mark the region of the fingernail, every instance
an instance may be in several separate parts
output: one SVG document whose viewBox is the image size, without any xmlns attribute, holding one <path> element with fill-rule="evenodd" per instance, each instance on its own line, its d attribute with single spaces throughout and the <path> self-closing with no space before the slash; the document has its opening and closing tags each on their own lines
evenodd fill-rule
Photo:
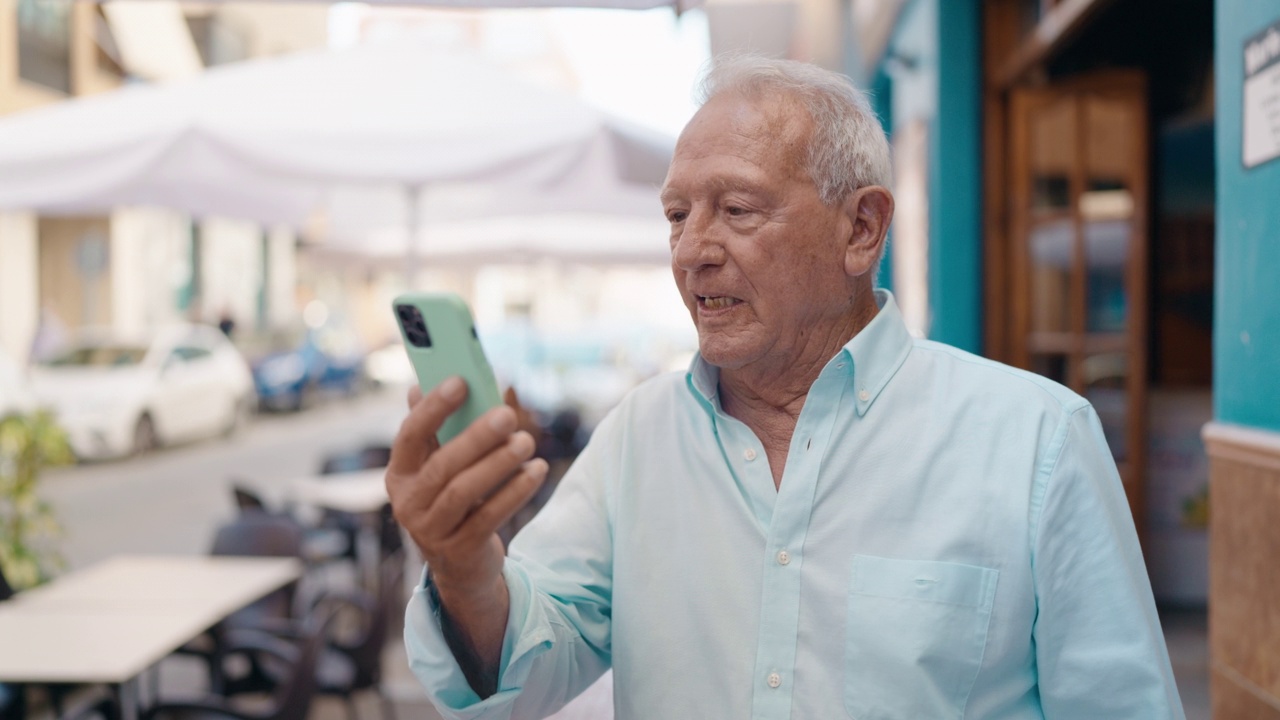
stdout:
<svg viewBox="0 0 1280 720">
<path fill-rule="evenodd" d="M 532 477 L 536 479 L 541 480 L 546 477 L 549 467 L 546 461 L 540 458 L 537 458 L 524 464 L 525 471 Z"/>
<path fill-rule="evenodd" d="M 526 432 L 521 431 L 516 433 L 511 436 L 508 442 L 509 449 L 517 456 L 523 456 L 529 454 L 533 448 L 533 441 L 531 436 Z"/>
<path fill-rule="evenodd" d="M 506 407 L 501 407 L 492 412 L 489 417 L 489 422 L 494 430 L 500 433 L 510 433 L 516 428 L 516 419 L 513 411 Z"/>
<path fill-rule="evenodd" d="M 456 400 L 461 397 L 465 389 L 465 383 L 460 377 L 454 376 L 445 380 L 440 386 L 440 391 L 443 397 L 448 400 Z"/>
</svg>

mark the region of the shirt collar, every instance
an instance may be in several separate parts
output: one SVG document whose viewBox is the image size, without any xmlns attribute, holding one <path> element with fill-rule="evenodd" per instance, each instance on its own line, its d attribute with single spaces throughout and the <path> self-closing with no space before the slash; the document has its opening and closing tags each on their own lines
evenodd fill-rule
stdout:
<svg viewBox="0 0 1280 720">
<path fill-rule="evenodd" d="M 875 299 L 880 309 L 871 322 L 849 341 L 829 364 L 836 363 L 845 356 L 851 359 L 852 380 L 855 384 L 856 409 L 859 416 L 864 415 L 904 362 L 914 344 L 892 295 L 888 290 L 875 290 Z M 687 386 L 696 399 L 711 413 L 719 412 L 718 384 L 719 369 L 703 360 L 699 352 L 695 354 L 686 375 Z"/>
</svg>

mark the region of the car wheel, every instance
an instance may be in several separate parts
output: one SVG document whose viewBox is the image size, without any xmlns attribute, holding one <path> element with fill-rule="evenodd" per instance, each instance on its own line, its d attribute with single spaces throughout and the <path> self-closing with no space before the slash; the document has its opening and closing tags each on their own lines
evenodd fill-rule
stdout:
<svg viewBox="0 0 1280 720">
<path fill-rule="evenodd" d="M 158 437 L 155 431 L 154 423 L 149 414 L 144 413 L 139 419 L 135 426 L 133 440 L 133 455 L 142 455 L 155 449 L 159 446 Z"/>
</svg>

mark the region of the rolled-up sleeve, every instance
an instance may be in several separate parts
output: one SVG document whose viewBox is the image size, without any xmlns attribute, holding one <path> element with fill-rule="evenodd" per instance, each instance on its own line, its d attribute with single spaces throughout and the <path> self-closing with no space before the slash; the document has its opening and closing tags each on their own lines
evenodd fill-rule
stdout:
<svg viewBox="0 0 1280 720">
<path fill-rule="evenodd" d="M 449 720 L 506 720 L 512 717 L 541 717 L 556 712 L 610 668 L 612 539 L 602 445 L 609 443 L 609 422 L 606 418 L 545 507 L 513 542 L 503 570 L 511 601 L 499 668 L 498 691 L 482 700 L 469 685 L 445 639 L 426 575 L 411 599 L 406 613 L 405 644 L 411 667 L 438 711 Z"/>
<path fill-rule="evenodd" d="M 1033 523 L 1032 552 L 1037 611 L 1034 633 L 1040 697 L 1046 719 L 1184 718 L 1130 509 L 1098 418 L 1091 405 L 1082 405 L 1063 413 L 1064 417 L 1044 457 L 1032 500 Z"/>
</svg>

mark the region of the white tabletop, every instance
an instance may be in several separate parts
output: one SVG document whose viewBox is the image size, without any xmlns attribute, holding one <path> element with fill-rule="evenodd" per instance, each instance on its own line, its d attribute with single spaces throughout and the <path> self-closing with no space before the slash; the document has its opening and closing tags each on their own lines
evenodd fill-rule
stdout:
<svg viewBox="0 0 1280 720">
<path fill-rule="evenodd" d="M 289 482 L 288 489 L 290 499 L 297 503 L 358 514 L 378 512 L 388 501 L 385 481 L 386 467 L 353 472 L 299 477 Z"/>
<path fill-rule="evenodd" d="M 300 577 L 302 564 L 291 558 L 210 557 L 206 556 L 120 556 L 63 577 L 47 585 L 19 594 L 0 606 L 0 681 L 52 682 L 65 681 L 124 683 L 232 612 Z"/>
</svg>

